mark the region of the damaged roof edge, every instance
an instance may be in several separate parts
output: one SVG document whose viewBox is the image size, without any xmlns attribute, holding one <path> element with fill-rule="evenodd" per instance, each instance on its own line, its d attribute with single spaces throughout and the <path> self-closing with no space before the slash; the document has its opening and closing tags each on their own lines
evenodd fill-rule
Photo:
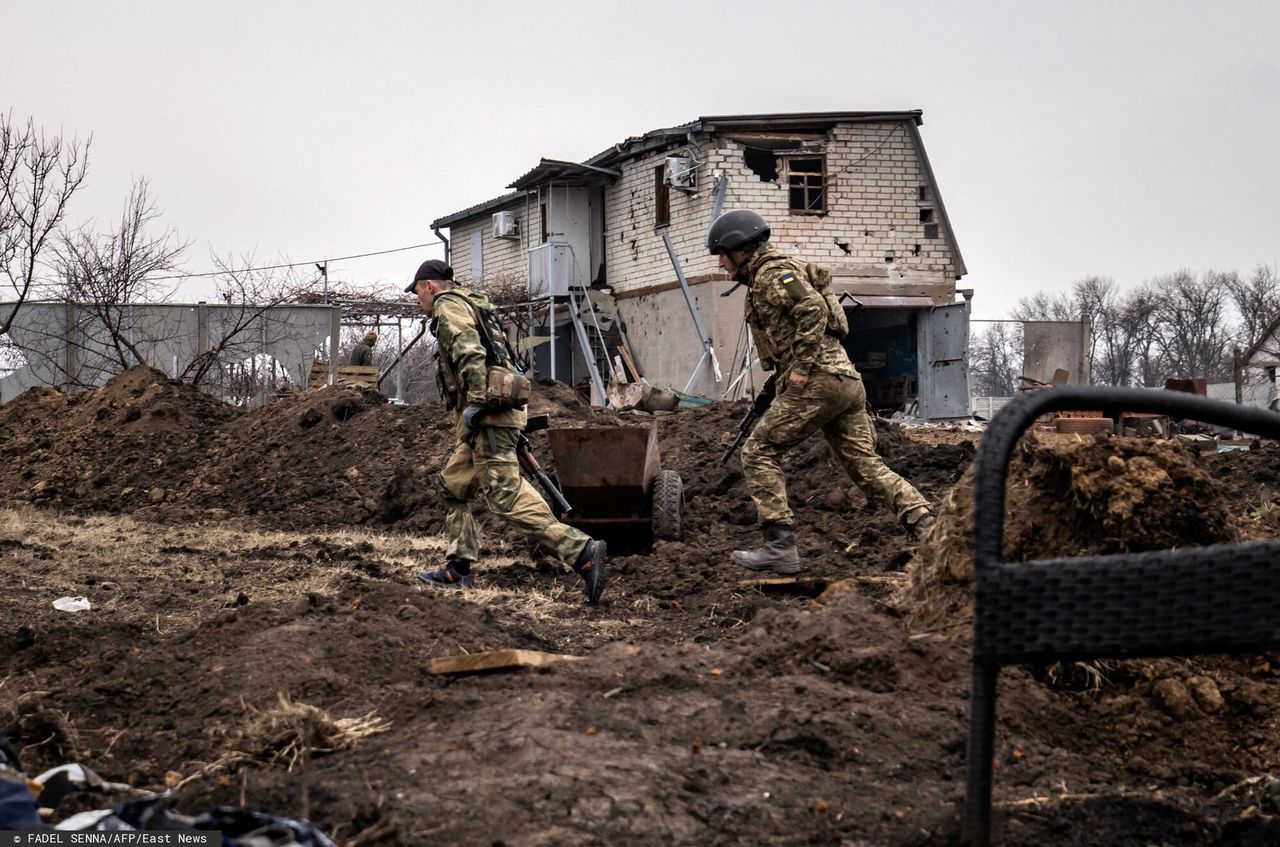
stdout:
<svg viewBox="0 0 1280 847">
<path fill-rule="evenodd" d="M 967 269 L 956 238 L 936 179 L 917 124 L 910 124 L 909 127 L 914 145 L 927 179 L 932 189 L 937 209 L 950 247 L 955 261 L 957 279 L 967 274 Z"/>
<path fill-rule="evenodd" d="M 685 124 L 656 129 L 620 142 L 580 163 L 544 158 L 533 168 L 508 186 L 516 191 L 441 217 L 432 222 L 431 228 L 450 227 L 454 224 L 497 209 L 524 197 L 535 182 L 554 171 L 586 173 L 591 172 L 599 176 L 616 176 L 614 165 L 671 146 L 677 139 L 684 140 L 696 134 L 751 129 L 777 129 L 828 128 L 833 124 L 899 121 L 907 122 L 914 135 L 914 140 L 938 200 L 939 210 L 962 275 L 966 272 L 957 246 L 917 129 L 923 122 L 921 109 L 892 111 L 849 111 L 706 116 Z"/>
<path fill-rule="evenodd" d="M 629 138 L 587 160 L 588 165 L 610 165 L 646 154 L 670 145 L 673 138 L 683 138 L 693 134 L 722 132 L 749 129 L 793 130 L 798 129 L 827 129 L 834 124 L 897 121 L 907 121 L 916 127 L 923 123 L 922 110 L 818 112 L 706 116 L 685 124 L 654 130 L 639 136 Z"/>
<path fill-rule="evenodd" d="M 701 117 L 698 122 L 708 131 L 721 131 L 727 129 L 740 129 L 750 126 L 785 128 L 838 123 L 872 122 L 910 120 L 917 126 L 923 124 L 921 109 L 900 111 L 817 112 L 748 115 L 710 116 Z"/>
</svg>

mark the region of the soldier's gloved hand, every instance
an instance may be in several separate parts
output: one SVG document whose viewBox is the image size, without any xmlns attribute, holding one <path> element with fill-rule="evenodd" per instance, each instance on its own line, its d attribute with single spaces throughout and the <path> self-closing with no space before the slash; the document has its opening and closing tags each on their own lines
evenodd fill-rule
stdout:
<svg viewBox="0 0 1280 847">
<path fill-rule="evenodd" d="M 476 404 L 467 405 L 463 411 L 462 416 L 464 423 L 468 430 L 472 432 L 478 432 L 482 425 L 479 419 L 488 411 L 483 406 Z"/>
</svg>

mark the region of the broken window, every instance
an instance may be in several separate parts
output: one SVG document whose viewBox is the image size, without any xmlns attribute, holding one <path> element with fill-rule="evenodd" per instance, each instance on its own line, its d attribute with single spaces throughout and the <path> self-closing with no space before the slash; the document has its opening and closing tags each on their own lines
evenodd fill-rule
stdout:
<svg viewBox="0 0 1280 847">
<path fill-rule="evenodd" d="M 786 171 L 789 196 L 789 209 L 792 214 L 812 214 L 821 215 L 826 213 L 825 168 L 825 156 L 786 157 Z"/>
<path fill-rule="evenodd" d="M 933 209 L 929 208 L 921 208 L 919 211 L 919 221 L 922 223 L 931 223 L 933 220 Z"/>
<path fill-rule="evenodd" d="M 936 239 L 939 233 L 937 224 L 926 224 L 924 227 L 924 237 L 928 239 Z"/>
<path fill-rule="evenodd" d="M 774 151 L 747 146 L 744 150 L 743 155 L 745 164 L 763 181 L 775 181 L 778 177 L 778 170 L 777 155 Z"/>
<path fill-rule="evenodd" d="M 918 186 L 918 201 L 928 201 L 932 200 L 931 188 L 928 186 Z"/>
<path fill-rule="evenodd" d="M 655 228 L 670 225 L 670 188 L 665 179 L 665 165 L 659 165 L 654 168 L 655 192 Z"/>
</svg>

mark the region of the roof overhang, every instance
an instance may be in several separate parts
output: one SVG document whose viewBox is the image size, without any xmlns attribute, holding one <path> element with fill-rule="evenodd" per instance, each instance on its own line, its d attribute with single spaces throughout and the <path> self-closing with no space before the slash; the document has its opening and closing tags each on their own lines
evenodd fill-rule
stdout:
<svg viewBox="0 0 1280 847">
<path fill-rule="evenodd" d="M 583 185 L 595 185 L 606 182 L 621 176 L 621 171 L 613 168 L 595 166 L 591 164 L 542 158 L 538 165 L 515 180 L 507 187 L 520 190 L 527 190 L 548 183 Z"/>
<path fill-rule="evenodd" d="M 522 190 L 518 190 L 439 218 L 431 222 L 430 227 L 434 229 L 451 226 L 456 223 L 476 217 L 488 212 L 497 211 L 515 202 L 523 199 L 528 192 Z"/>
</svg>

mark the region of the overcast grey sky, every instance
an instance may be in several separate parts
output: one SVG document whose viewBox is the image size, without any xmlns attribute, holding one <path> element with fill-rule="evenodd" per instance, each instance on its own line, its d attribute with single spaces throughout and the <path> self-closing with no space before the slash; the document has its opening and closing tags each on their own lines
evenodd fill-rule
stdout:
<svg viewBox="0 0 1280 847">
<path fill-rule="evenodd" d="M 113 218 L 136 177 L 148 177 L 167 223 L 192 241 L 185 270 L 208 271 L 209 253 L 254 254 L 261 263 L 362 253 L 431 241 L 430 220 L 505 192 L 505 185 L 544 157 L 581 160 L 631 135 L 713 114 L 921 108 L 923 137 L 970 272 L 961 285 L 976 289 L 975 318 L 1002 317 L 1019 297 L 1038 289 L 1061 290 L 1086 274 L 1107 274 L 1126 285 L 1182 267 L 1246 270 L 1280 258 L 1275 207 L 1280 165 L 1280 2 L 755 2 L 408 2 L 249 2 L 0 0 L 0 107 L 53 130 L 93 137 L 89 179 L 71 218 Z M 440 251 L 425 250 L 333 264 L 333 276 L 355 282 L 405 281 L 418 262 Z M 190 281 L 177 293 L 181 300 L 203 293 Z"/>
</svg>

